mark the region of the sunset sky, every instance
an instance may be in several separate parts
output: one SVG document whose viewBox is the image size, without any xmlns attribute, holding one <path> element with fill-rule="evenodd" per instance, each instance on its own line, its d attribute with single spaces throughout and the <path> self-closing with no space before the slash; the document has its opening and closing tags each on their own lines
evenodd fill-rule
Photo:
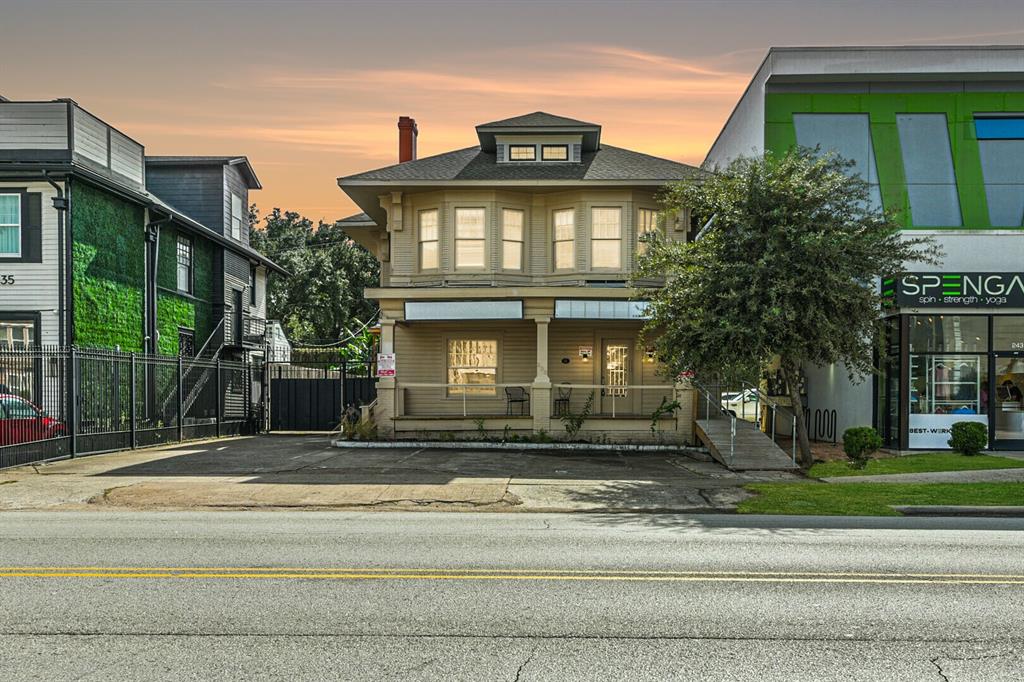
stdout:
<svg viewBox="0 0 1024 682">
<path fill-rule="evenodd" d="M 770 45 L 1023 43 L 1024 27 L 1020 1 L 762 0 L 663 2 L 467 2 L 204 2 L 181 0 L 114 2 L 61 2 L 4 0 L 0 45 L 0 94 L 14 100 L 69 97 L 143 143 L 149 154 L 248 155 L 265 187 L 252 195 L 263 213 L 275 206 L 331 221 L 352 213 L 354 208 L 336 185 L 336 177 L 395 163 L 397 154 L 397 117 L 408 114 L 418 121 L 420 157 L 475 144 L 474 124 L 539 110 L 600 123 L 607 143 L 690 163 L 699 163 Z"/>
</svg>

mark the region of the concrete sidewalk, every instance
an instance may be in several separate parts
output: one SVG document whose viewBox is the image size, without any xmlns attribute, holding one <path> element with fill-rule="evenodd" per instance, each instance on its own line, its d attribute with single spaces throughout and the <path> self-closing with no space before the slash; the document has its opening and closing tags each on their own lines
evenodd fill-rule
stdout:
<svg viewBox="0 0 1024 682">
<path fill-rule="evenodd" d="M 541 453 L 510 448 L 502 451 L 391 448 L 380 450 L 334 448 L 324 436 L 266 436 L 191 443 L 174 447 L 121 452 L 0 472 L 0 510 L 49 509 L 127 509 L 152 510 L 221 509 L 408 509 L 545 512 L 560 511 L 597 512 L 727 512 L 751 495 L 741 487 L 749 482 L 801 480 L 785 472 L 730 472 L 717 464 L 670 453 L 629 454 L 603 453 Z"/>
</svg>

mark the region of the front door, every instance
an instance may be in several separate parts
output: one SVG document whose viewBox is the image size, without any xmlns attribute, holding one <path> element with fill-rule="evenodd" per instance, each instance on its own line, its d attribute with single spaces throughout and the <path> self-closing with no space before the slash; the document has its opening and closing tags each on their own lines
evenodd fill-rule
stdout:
<svg viewBox="0 0 1024 682">
<path fill-rule="evenodd" d="M 631 384 L 631 367 L 632 343 L 628 340 L 604 340 L 601 386 L 601 400 L 598 411 L 602 414 L 614 415 L 618 413 L 629 413 L 631 404 L 629 393 L 626 387 Z"/>
<path fill-rule="evenodd" d="M 990 403 L 993 417 L 993 449 L 1024 449 L 1024 372 L 1024 355 L 1014 354 L 996 355 L 993 359 L 993 398 Z"/>
</svg>

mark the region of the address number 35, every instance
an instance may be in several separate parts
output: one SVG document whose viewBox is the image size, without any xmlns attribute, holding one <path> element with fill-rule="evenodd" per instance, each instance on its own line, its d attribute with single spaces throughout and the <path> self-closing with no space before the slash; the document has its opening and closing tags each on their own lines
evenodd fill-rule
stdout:
<svg viewBox="0 0 1024 682">
<path fill-rule="evenodd" d="M 0 274 L 0 285 L 15 285 L 15 276 L 11 274 Z"/>
</svg>

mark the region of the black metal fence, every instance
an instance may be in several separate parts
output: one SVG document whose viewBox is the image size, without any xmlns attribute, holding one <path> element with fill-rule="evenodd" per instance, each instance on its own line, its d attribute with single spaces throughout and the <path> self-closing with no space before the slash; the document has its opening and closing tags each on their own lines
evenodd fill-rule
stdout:
<svg viewBox="0 0 1024 682">
<path fill-rule="evenodd" d="M 309 360 L 287 363 L 269 363 L 267 372 L 270 388 L 270 429 L 278 431 L 308 430 L 313 431 L 333 430 L 341 420 L 342 414 L 348 406 L 360 407 L 376 400 L 376 360 L 345 360 L 320 362 Z"/>
<path fill-rule="evenodd" d="M 43 347 L 23 350 L 0 350 L 0 468 L 53 459 L 206 437 L 249 434 L 258 431 L 263 421 L 263 366 L 254 363 L 137 354 L 95 349 Z"/>
</svg>

